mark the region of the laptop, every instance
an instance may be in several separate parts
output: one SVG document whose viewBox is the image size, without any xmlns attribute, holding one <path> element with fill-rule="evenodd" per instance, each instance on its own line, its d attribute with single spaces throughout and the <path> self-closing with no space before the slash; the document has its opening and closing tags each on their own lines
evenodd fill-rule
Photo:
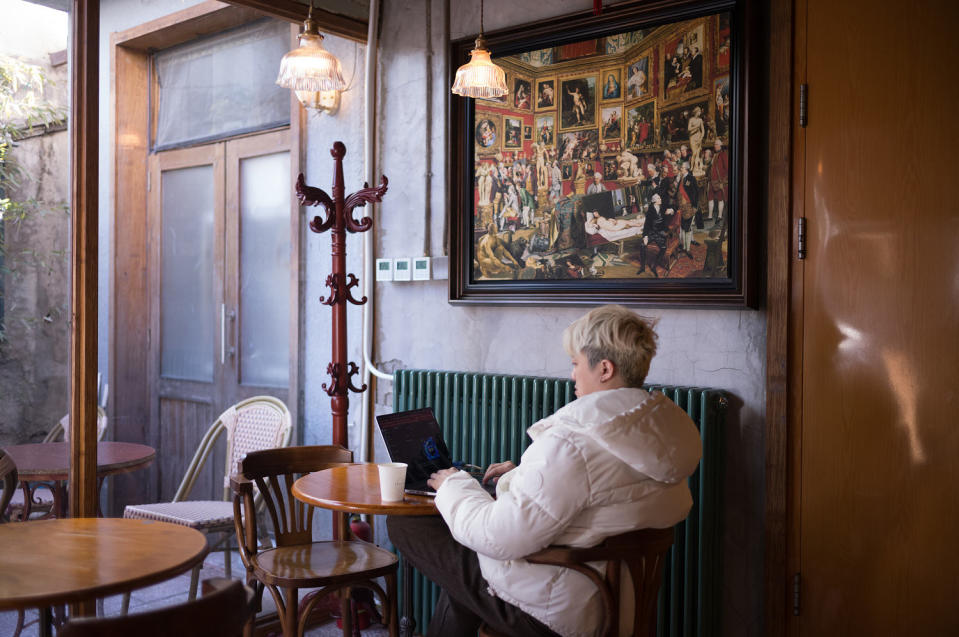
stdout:
<svg viewBox="0 0 959 637">
<path fill-rule="evenodd" d="M 430 475 L 437 471 L 455 466 L 462 468 L 475 468 L 476 472 L 470 471 L 471 475 L 481 483 L 483 469 L 459 462 L 453 460 L 431 408 L 413 410 L 375 416 L 391 460 L 395 462 L 403 462 L 408 465 L 405 486 L 406 493 L 421 495 L 435 495 L 435 490 L 426 483 Z M 495 497 L 495 484 L 481 485 Z"/>
</svg>

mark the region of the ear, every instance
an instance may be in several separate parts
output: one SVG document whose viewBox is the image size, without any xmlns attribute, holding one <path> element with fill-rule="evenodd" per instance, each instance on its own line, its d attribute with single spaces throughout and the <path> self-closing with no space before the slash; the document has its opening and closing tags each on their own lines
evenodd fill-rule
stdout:
<svg viewBox="0 0 959 637">
<path fill-rule="evenodd" d="M 600 360 L 601 371 L 600 382 L 606 382 L 612 379 L 616 374 L 616 367 L 614 363 L 607 359 Z"/>
</svg>

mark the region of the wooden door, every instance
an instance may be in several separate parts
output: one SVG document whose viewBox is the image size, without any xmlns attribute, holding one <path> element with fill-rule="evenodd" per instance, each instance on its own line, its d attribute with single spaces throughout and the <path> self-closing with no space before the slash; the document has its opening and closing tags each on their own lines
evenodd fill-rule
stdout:
<svg viewBox="0 0 959 637">
<path fill-rule="evenodd" d="M 197 446 L 218 412 L 225 382 L 225 367 L 221 362 L 219 311 L 224 299 L 225 263 L 225 209 L 224 144 L 213 144 L 191 148 L 162 152 L 150 156 L 150 272 L 150 415 L 149 442 L 157 451 L 157 499 L 172 498 Z M 214 480 L 211 470 L 205 476 L 205 483 Z M 213 485 L 201 485 L 199 490 L 206 491 Z"/>
<path fill-rule="evenodd" d="M 808 259 L 795 263 L 801 296 L 796 318 L 801 336 L 801 427 L 793 442 L 797 465 L 794 469 L 792 566 L 801 574 L 800 613 L 790 625 L 791 635 L 959 635 L 959 550 L 955 547 L 959 531 L 959 430 L 955 415 L 959 409 L 959 209 L 956 199 L 956 155 L 959 132 L 957 79 L 959 9 L 953 0 L 921 0 L 910 3 L 877 3 L 865 0 L 810 0 L 797 4 L 797 76 L 809 86 L 809 125 L 797 134 L 798 208 L 807 220 Z"/>
<path fill-rule="evenodd" d="M 290 130 L 284 130 L 196 147 L 162 152 L 151 156 L 150 240 L 151 326 L 150 368 L 152 373 L 150 443 L 158 450 L 158 499 L 171 498 L 203 436 L 217 416 L 232 404 L 255 395 L 270 394 L 289 404 L 291 378 L 295 378 L 295 329 L 298 276 L 294 246 L 296 214 L 292 216 Z M 224 467 L 222 440 L 194 488 L 193 498 L 221 498 Z"/>
</svg>

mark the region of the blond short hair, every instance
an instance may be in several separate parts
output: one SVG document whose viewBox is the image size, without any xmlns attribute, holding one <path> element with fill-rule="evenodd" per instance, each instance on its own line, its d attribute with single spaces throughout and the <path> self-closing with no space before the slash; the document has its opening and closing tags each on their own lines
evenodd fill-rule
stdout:
<svg viewBox="0 0 959 637">
<path fill-rule="evenodd" d="M 571 357 L 583 353 L 591 368 L 605 359 L 613 363 L 627 386 L 641 387 L 647 375 L 650 363 L 657 350 L 657 335 L 654 329 L 657 320 L 640 316 L 622 306 L 616 305 L 606 305 L 594 309 L 568 326 L 563 335 L 563 346 Z"/>
</svg>

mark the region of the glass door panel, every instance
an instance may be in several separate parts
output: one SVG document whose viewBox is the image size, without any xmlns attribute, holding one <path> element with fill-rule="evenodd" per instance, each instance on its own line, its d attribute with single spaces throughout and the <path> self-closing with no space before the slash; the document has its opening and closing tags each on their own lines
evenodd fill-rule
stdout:
<svg viewBox="0 0 959 637">
<path fill-rule="evenodd" d="M 240 228 L 239 266 L 240 384 L 287 388 L 289 381 L 290 257 L 291 253 L 290 222 L 291 190 L 288 186 L 290 173 L 290 152 L 281 152 L 239 159 L 239 206 Z"/>
<path fill-rule="evenodd" d="M 162 171 L 161 176 L 160 317 L 161 377 L 212 383 L 214 375 L 214 246 L 215 236 L 214 171 L 212 164 Z"/>
</svg>

